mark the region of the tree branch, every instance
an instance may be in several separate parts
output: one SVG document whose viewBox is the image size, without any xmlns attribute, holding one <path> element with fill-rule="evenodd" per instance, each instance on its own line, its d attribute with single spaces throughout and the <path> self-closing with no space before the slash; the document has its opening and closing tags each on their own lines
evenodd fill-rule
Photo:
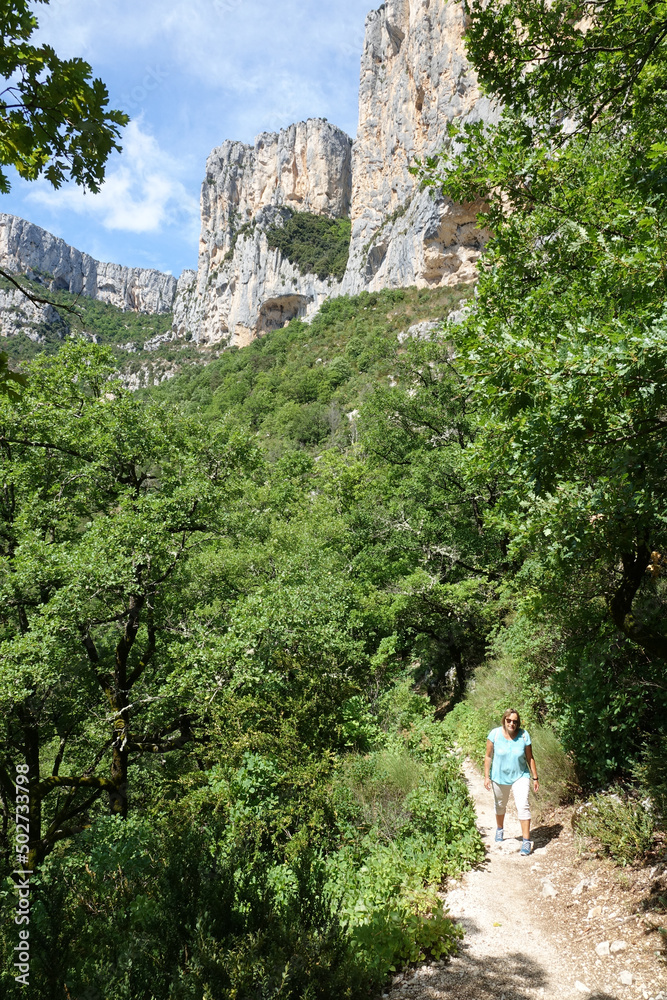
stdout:
<svg viewBox="0 0 667 1000">
<path fill-rule="evenodd" d="M 53 450 L 82 460 L 88 462 L 92 463 L 94 459 L 79 452 L 58 445 L 51 442 L 44 442 L 1 436 L 0 439 L 0 444 L 5 443 L 22 445 L 26 447 L 33 447 Z"/>
<path fill-rule="evenodd" d="M 67 736 L 61 737 L 59 749 L 56 755 L 52 771 L 52 776 L 58 776 L 62 762 L 67 741 Z"/>
<path fill-rule="evenodd" d="M 152 609 L 148 609 L 148 644 L 144 653 L 137 665 L 128 678 L 126 684 L 128 692 L 144 672 L 154 654 L 156 646 L 156 641 L 154 624 L 153 620 Z"/>
<path fill-rule="evenodd" d="M 16 793 L 15 790 L 15 786 L 9 774 L 3 765 L 0 765 L 0 785 L 11 800 L 13 800 Z"/>
<path fill-rule="evenodd" d="M 87 628 L 81 628 L 82 641 L 88 655 L 89 660 L 94 670 L 96 678 L 102 690 L 114 708 L 113 703 L 111 685 L 111 677 L 107 674 L 102 674 L 96 669 L 99 662 L 99 655 L 94 642 Z"/>
<path fill-rule="evenodd" d="M 621 632 L 647 652 L 667 661 L 667 637 L 647 629 L 635 620 L 632 611 L 634 599 L 645 576 L 650 563 L 650 552 L 646 543 L 642 542 L 634 553 L 624 553 L 621 558 L 622 562 L 622 579 L 609 604 L 610 612 L 613 622 Z"/>
<path fill-rule="evenodd" d="M 63 824 L 67 822 L 86 811 L 100 796 L 104 790 L 100 788 L 96 790 L 89 798 L 75 808 L 69 809 L 66 807 L 57 814 L 52 821 L 43 839 L 48 841 L 54 835 Z"/>
<path fill-rule="evenodd" d="M 57 787 L 82 788 L 93 788 L 112 791 L 116 788 L 115 784 L 111 779 L 91 776 L 69 777 L 51 776 L 37 783 L 33 790 L 38 795 L 43 795 L 48 792 Z"/>
<path fill-rule="evenodd" d="M 121 690 L 125 691 L 127 687 L 127 681 L 125 673 L 128 657 L 136 639 L 140 626 L 140 616 L 146 601 L 145 595 L 135 595 L 130 597 L 126 625 L 122 637 L 116 647 L 115 653 L 117 677 Z"/>
<path fill-rule="evenodd" d="M 184 715 L 155 736 L 149 736 L 129 741 L 127 747 L 130 751 L 142 753 L 148 752 L 153 753 L 165 753 L 183 748 L 187 743 L 192 742 L 195 738 L 191 728 L 192 716 Z M 179 730 L 180 736 L 165 740 L 163 737 L 169 733 Z"/>
<path fill-rule="evenodd" d="M 64 304 L 60 304 L 48 299 L 37 295 L 20 284 L 12 275 L 2 268 L 0 268 L 0 275 L 6 279 L 27 297 L 34 305 L 49 305 L 57 311 L 62 309 L 81 319 L 82 315 L 75 307 Z"/>
</svg>

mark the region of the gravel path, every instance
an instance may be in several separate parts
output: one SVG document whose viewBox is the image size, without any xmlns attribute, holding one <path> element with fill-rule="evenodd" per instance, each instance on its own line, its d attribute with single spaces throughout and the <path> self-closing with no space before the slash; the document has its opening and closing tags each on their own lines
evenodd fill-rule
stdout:
<svg viewBox="0 0 667 1000">
<path fill-rule="evenodd" d="M 663 997 L 654 986 L 648 990 L 635 979 L 634 989 L 618 983 L 618 970 L 603 966 L 592 951 L 592 962 L 587 955 L 594 943 L 581 937 L 590 933 L 578 905 L 580 896 L 570 896 L 566 903 L 560 881 L 558 891 L 542 873 L 553 865 L 558 872 L 565 860 L 559 851 L 571 841 L 571 833 L 559 824 L 534 828 L 534 851 L 530 858 L 520 856 L 520 826 L 511 802 L 506 821 L 504 844 L 496 844 L 492 794 L 484 789 L 482 777 L 474 766 L 466 762 L 465 773 L 477 811 L 479 828 L 487 851 L 486 863 L 450 886 L 445 901 L 452 917 L 465 927 L 466 935 L 460 954 L 450 962 L 425 965 L 396 979 L 385 997 L 395 1000 L 527 1000 L 587 997 L 591 1000 L 624 1000 Z"/>
</svg>

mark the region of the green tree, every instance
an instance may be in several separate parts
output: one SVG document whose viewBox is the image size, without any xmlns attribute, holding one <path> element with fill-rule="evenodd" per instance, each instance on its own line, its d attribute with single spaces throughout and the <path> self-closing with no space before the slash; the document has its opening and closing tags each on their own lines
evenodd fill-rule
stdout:
<svg viewBox="0 0 667 1000">
<path fill-rule="evenodd" d="M 6 193 L 11 189 L 8 174 L 2 167 L 13 167 L 22 178 L 31 181 L 43 176 L 57 189 L 68 179 L 95 193 L 104 179 L 106 163 L 111 152 L 121 148 L 118 141 L 121 129 L 130 119 L 122 111 L 109 109 L 108 90 L 101 80 L 93 77 L 90 65 L 80 58 L 62 60 L 48 44 L 36 45 L 30 41 L 38 27 L 37 17 L 27 0 L 4 0 L 0 4 L 0 78 L 2 85 L 0 96 L 0 192 Z M 0 351 L 0 395 L 15 393 L 24 383 L 23 377 L 10 371 L 6 354 Z M 23 286 L 1 268 L 1 274 L 35 302 L 50 302 Z M 36 0 L 46 4 L 50 0 Z"/>
<path fill-rule="evenodd" d="M 16 762 L 28 763 L 30 779 L 31 864 L 37 863 L 60 841 L 81 829 L 95 800 L 108 793 L 111 812 L 126 817 L 131 767 L 140 757 L 177 751 L 195 739 L 199 714 L 194 705 L 190 673 L 215 672 L 207 655 L 207 636 L 193 624 L 178 597 L 180 568 L 205 539 L 225 532 L 254 454 L 243 438 L 222 426 L 212 433 L 162 408 L 142 405 L 114 380 L 111 359 L 103 350 L 77 343 L 32 364 L 29 388 L 18 402 L 5 402 L 0 420 L 0 458 L 2 465 L 0 588 L 2 592 L 0 697 L 3 705 L 4 749 L 0 777 L 5 808 L 14 795 L 12 776 Z"/>
<path fill-rule="evenodd" d="M 9 367 L 9 361 L 7 353 L 1 350 L 0 355 L 0 395 L 8 396 L 13 399 L 19 398 L 19 387 L 25 386 L 26 382 L 25 376 L 13 371 Z"/>
<path fill-rule="evenodd" d="M 631 124 L 635 129 L 641 121 L 665 121 L 664 99 L 667 82 L 667 5 L 662 2 L 646 4 L 638 0 L 591 0 L 582 4 L 574 0 L 557 0 L 547 5 L 525 0 L 492 1 L 467 0 L 466 42 L 468 53 L 484 87 L 534 128 L 562 142 L 574 130 L 582 132 L 595 131 L 611 122 Z M 571 119 L 565 130 L 560 126 L 565 118 Z"/>
<path fill-rule="evenodd" d="M 0 4 L 0 32 L 2 39 L 0 54 L 0 74 L 3 84 L 0 106 L 0 165 L 14 167 L 25 180 L 34 180 L 43 175 L 56 188 L 69 178 L 91 191 L 98 191 L 103 180 L 105 164 L 111 152 L 120 149 L 118 142 L 121 127 L 127 123 L 128 117 L 122 112 L 108 108 L 108 92 L 102 81 L 93 77 L 91 66 L 80 58 L 62 60 L 49 45 L 30 42 L 39 24 L 28 0 L 9 0 Z M 0 191 L 5 193 L 10 189 L 7 174 L 0 170 Z"/>
<path fill-rule="evenodd" d="M 481 263 L 478 296 L 456 342 L 462 368 L 487 415 L 469 457 L 481 476 L 495 472 L 502 487 L 491 518 L 508 537 L 514 582 L 528 621 L 558 625 L 552 665 L 559 662 L 556 699 L 564 712 L 569 698 L 578 701 L 589 734 L 604 691 L 620 690 L 619 710 L 632 704 L 633 718 L 648 726 L 658 721 L 665 702 L 664 666 L 667 655 L 664 589 L 667 493 L 665 470 L 665 375 L 667 363 L 665 161 L 667 129 L 664 112 L 665 7 L 631 2 L 537 5 L 521 1 L 469 6 L 468 52 L 487 89 L 506 104 L 498 125 L 476 123 L 455 131 L 441 158 L 422 165 L 422 178 L 458 201 L 485 199 L 481 222 L 494 233 Z"/>
<path fill-rule="evenodd" d="M 362 444 L 368 455 L 370 468 L 383 469 L 386 479 L 382 496 L 374 496 L 374 530 L 360 555 L 360 561 L 377 555 L 379 533 L 393 570 L 392 589 L 401 589 L 393 611 L 405 630 L 412 633 L 415 654 L 441 696 L 457 698 L 462 692 L 471 669 L 483 659 L 486 640 L 499 615 L 496 587 L 507 567 L 504 534 L 498 531 L 491 516 L 501 491 L 498 469 L 475 470 L 468 459 L 483 426 L 484 415 L 472 381 L 460 368 L 451 340 L 453 327 L 445 326 L 425 340 L 408 339 L 395 361 L 394 387 L 378 387 L 364 406 Z"/>
</svg>

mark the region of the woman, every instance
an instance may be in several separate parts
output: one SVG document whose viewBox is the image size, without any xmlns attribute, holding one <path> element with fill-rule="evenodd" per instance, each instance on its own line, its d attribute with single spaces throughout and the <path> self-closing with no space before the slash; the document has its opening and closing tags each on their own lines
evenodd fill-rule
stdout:
<svg viewBox="0 0 667 1000">
<path fill-rule="evenodd" d="M 522 843 L 520 854 L 527 857 L 531 853 L 529 792 L 531 775 L 535 792 L 539 791 L 539 785 L 536 764 L 532 753 L 531 740 L 528 732 L 521 728 L 519 712 L 510 708 L 503 714 L 501 727 L 493 729 L 488 735 L 486 748 L 484 785 L 488 792 L 493 786 L 497 827 L 495 838 L 496 842 L 502 842 L 504 834 L 504 820 L 510 789 L 512 789 L 522 830 Z"/>
</svg>

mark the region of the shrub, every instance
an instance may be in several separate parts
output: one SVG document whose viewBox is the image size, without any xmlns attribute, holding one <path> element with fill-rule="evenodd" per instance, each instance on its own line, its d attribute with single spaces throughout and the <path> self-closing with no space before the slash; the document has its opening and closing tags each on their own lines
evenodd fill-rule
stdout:
<svg viewBox="0 0 667 1000">
<path fill-rule="evenodd" d="M 329 426 L 322 408 L 316 404 L 303 407 L 296 412 L 291 427 L 291 437 L 299 443 L 306 446 L 316 444 L 323 440 L 329 433 Z"/>
<path fill-rule="evenodd" d="M 634 768 L 634 775 L 643 794 L 650 799 L 654 812 L 656 825 L 667 827 L 667 735 L 663 734 L 655 737 L 645 745 L 641 760 Z"/>
<path fill-rule="evenodd" d="M 365 756 L 351 755 L 342 762 L 334 787 L 334 803 L 343 841 L 340 849 L 329 860 L 329 890 L 339 893 L 341 917 L 346 921 L 359 961 L 378 980 L 402 964 L 454 953 L 463 931 L 444 912 L 437 892 L 445 878 L 467 870 L 482 859 L 483 852 L 466 786 L 459 772 L 459 760 L 440 724 L 431 722 L 427 699 L 414 695 L 403 681 L 381 700 L 381 721 L 389 727 L 376 751 Z M 395 725 L 401 725 L 400 735 L 396 735 Z"/>
<path fill-rule="evenodd" d="M 577 833 L 592 840 L 599 853 L 608 855 L 619 864 L 626 865 L 639 860 L 645 856 L 652 846 L 654 831 L 653 817 L 643 804 L 627 797 L 620 789 L 611 792 L 594 795 L 574 816 L 573 825 Z"/>
<path fill-rule="evenodd" d="M 607 622 L 607 605 L 600 595 L 592 600 L 573 585 L 569 591 L 559 586 L 555 593 L 526 590 L 513 619 L 496 639 L 496 647 L 512 659 L 529 695 L 529 705 L 538 707 L 541 718 L 548 717 L 566 750 L 572 753 L 583 785 L 593 792 L 629 776 L 631 763 L 639 758 L 648 733 L 664 732 L 664 721 L 667 716 L 667 692 L 664 685 L 664 661 L 658 657 L 647 657 L 635 644 Z M 558 618 L 553 613 L 554 601 L 559 605 Z M 662 606 L 656 599 L 655 608 Z"/>
<path fill-rule="evenodd" d="M 393 839 L 409 819 L 409 813 L 405 807 L 406 797 L 418 785 L 423 768 L 404 748 L 395 748 L 364 757 L 353 755 L 344 763 L 339 781 L 348 791 L 357 810 L 361 827 L 367 829 L 376 828 L 379 839 L 388 841 Z"/>
<path fill-rule="evenodd" d="M 160 1000 L 214 996 L 220 1000 L 325 1000 L 334 997 L 361 1000 L 381 984 L 369 974 L 324 888 L 324 871 L 318 855 L 306 849 L 293 862 L 281 885 L 281 866 L 225 842 L 225 820 L 206 809 L 203 815 L 186 818 L 181 811 L 179 823 L 130 820 L 123 824 L 103 817 L 67 855 L 55 851 L 34 883 L 31 922 L 31 983 L 27 991 L 15 984 L 8 968 L 0 974 L 2 997 L 31 1000 L 67 995 L 96 1000 L 135 1000 L 138 996 Z M 0 951 L 8 959 L 15 939 L 14 924 L 8 918 Z"/>
<path fill-rule="evenodd" d="M 351 235 L 351 223 L 349 219 L 332 219 L 328 217 L 304 212 L 293 214 L 282 226 L 272 226 L 267 231 L 267 239 L 270 247 L 281 251 L 291 263 L 298 267 L 302 274 L 309 273 L 315 274 L 321 279 L 332 277 L 341 281 L 347 265 Z"/>
</svg>

